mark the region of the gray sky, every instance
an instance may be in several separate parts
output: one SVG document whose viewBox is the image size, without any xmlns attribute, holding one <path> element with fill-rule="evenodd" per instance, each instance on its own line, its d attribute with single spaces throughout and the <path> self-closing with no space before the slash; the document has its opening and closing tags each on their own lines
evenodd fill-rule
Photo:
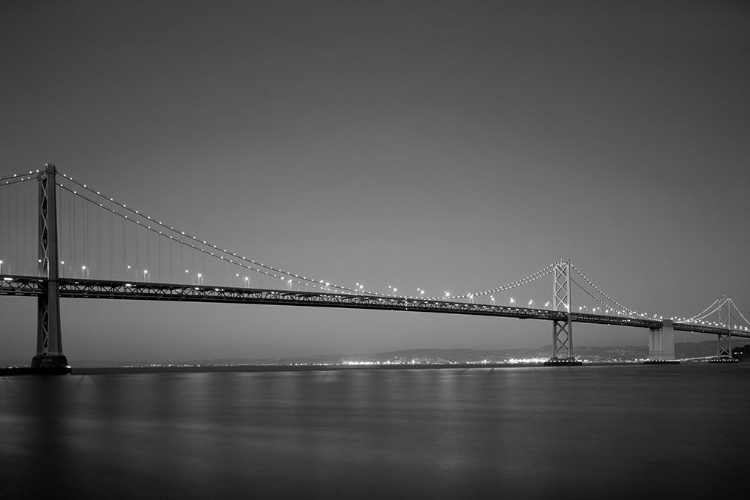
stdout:
<svg viewBox="0 0 750 500">
<path fill-rule="evenodd" d="M 253 259 L 298 273 L 386 292 L 388 285 L 434 293 L 492 288 L 530 274 L 561 258 L 569 259 L 616 300 L 632 308 L 672 316 L 694 315 L 723 293 L 750 312 L 748 195 L 750 158 L 750 6 L 744 1 L 704 2 L 221 2 L 3 2 L 0 8 L 0 174 L 38 169 L 46 162 L 140 210 Z M 266 307 L 63 300 L 63 347 L 69 359 L 167 360 L 366 352 L 408 348 L 534 348 L 552 342 L 548 323 L 404 313 Z M 0 297 L 2 358 L 32 358 L 35 346 L 35 300 Z M 574 326 L 577 345 L 644 344 L 647 331 Z"/>
</svg>

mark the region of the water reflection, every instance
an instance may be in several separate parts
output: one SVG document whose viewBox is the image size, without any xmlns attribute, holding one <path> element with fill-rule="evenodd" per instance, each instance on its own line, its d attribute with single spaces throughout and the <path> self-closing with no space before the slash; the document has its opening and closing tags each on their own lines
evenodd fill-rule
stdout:
<svg viewBox="0 0 750 500">
<path fill-rule="evenodd" d="M 390 497 L 551 496 L 599 497 L 601 493 L 622 498 L 653 492 L 693 494 L 730 486 L 731 479 L 717 486 L 716 479 L 739 473 L 749 441 L 741 430 L 750 401 L 744 382 L 750 369 L 736 366 L 534 368 L 450 370 L 364 370 L 301 372 L 116 374 L 91 376 L 43 377 L 7 377 L 0 380 L 0 459 L 8 471 L 0 481 L 9 497 L 26 497 L 53 484 L 60 494 L 120 498 L 149 495 L 167 498 L 234 496 L 369 497 L 383 494 Z"/>
</svg>

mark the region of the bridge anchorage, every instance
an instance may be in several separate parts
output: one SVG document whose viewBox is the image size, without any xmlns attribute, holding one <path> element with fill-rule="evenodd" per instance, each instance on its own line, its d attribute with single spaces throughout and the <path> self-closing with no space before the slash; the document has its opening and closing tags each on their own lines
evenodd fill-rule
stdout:
<svg viewBox="0 0 750 500">
<path fill-rule="evenodd" d="M 666 319 L 637 312 L 612 299 L 578 270 L 570 261 L 561 260 L 519 280 L 492 289 L 456 295 L 425 297 L 422 289 L 417 296 L 396 295 L 396 287 L 388 294 L 365 290 L 359 283 L 353 288 L 298 275 L 258 263 L 172 227 L 101 194 L 48 165 L 40 172 L 0 177 L 0 295 L 37 297 L 37 347 L 29 368 L 17 369 L 29 373 L 71 373 L 63 350 L 60 320 L 60 298 L 81 298 L 224 303 L 361 309 L 500 317 L 549 321 L 552 325 L 552 353 L 545 366 L 580 366 L 573 352 L 573 322 L 649 329 L 649 364 L 676 364 L 674 344 L 675 331 L 717 335 L 717 354 L 711 361 L 717 363 L 732 363 L 731 337 L 750 338 L 750 323 L 729 297 L 720 297 L 695 317 Z M 509 295 L 520 293 L 541 300 L 518 303 Z M 28 189 L 23 195 L 4 196 L 9 190 Z M 37 208 L 26 209 L 37 192 Z M 552 278 L 552 301 L 548 300 Z"/>
</svg>

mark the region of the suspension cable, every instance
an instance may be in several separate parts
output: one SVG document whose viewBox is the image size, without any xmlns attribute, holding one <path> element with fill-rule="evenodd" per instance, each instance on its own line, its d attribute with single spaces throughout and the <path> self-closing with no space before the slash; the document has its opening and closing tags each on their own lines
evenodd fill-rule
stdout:
<svg viewBox="0 0 750 500">
<path fill-rule="evenodd" d="M 750 325 L 750 321 L 747 320 L 747 319 L 739 309 L 731 298 L 728 299 L 734 308 L 734 309 L 742 318 L 749 327 Z"/>
<path fill-rule="evenodd" d="M 691 321 L 695 320 L 695 318 L 702 315 L 708 311 L 718 302 L 719 302 L 719 299 L 715 299 L 709 306 L 699 313 L 695 315 L 690 318 L 686 318 L 684 321 L 690 322 Z"/>
<path fill-rule="evenodd" d="M 720 299 L 716 299 L 713 304 L 717 304 L 714 309 L 706 313 L 701 315 L 695 316 L 686 321 L 696 321 L 694 322 L 700 321 L 705 318 L 716 312 L 725 304 L 728 299 L 725 298 L 724 300 L 720 302 Z"/>
<path fill-rule="evenodd" d="M 220 248 L 196 237 L 177 230 L 172 227 L 157 221 L 149 216 L 145 216 L 121 203 L 117 202 L 112 198 L 107 198 L 99 192 L 95 191 L 87 186 L 76 181 L 66 175 L 62 174 L 65 179 L 93 194 L 102 198 L 128 212 L 136 216 L 135 221 L 137 225 L 142 225 L 137 219 L 142 218 L 159 227 L 206 246 L 205 248 L 188 243 L 180 238 L 174 239 L 171 235 L 169 238 L 184 246 L 210 256 L 252 271 L 282 279 L 276 273 L 305 282 L 306 286 L 321 289 L 332 289 L 349 293 L 384 296 L 377 292 L 357 290 L 345 286 L 333 284 L 319 280 L 303 276 L 257 262 Z M 527 284 L 549 274 L 554 267 L 553 264 L 521 280 L 500 287 L 471 294 L 466 294 L 455 298 L 465 298 L 470 295 L 481 296 L 511 289 Z M 97 203 L 60 184 L 62 188 L 68 190 L 84 199 L 96 204 Z M 115 214 L 130 220 L 127 216 L 112 209 Z M 161 231 L 148 226 L 149 230 L 163 234 Z M 434 300 L 439 297 L 431 297 L 426 300 Z M 213 251 L 218 253 L 223 255 L 216 255 Z M 224 255 L 231 258 L 227 260 Z"/>
<path fill-rule="evenodd" d="M 612 303 L 616 305 L 621 309 L 626 311 L 632 315 L 638 315 L 637 312 L 621 304 L 613 299 L 593 283 L 584 275 L 572 264 L 569 265 L 590 285 L 598 292 L 608 300 Z"/>
</svg>

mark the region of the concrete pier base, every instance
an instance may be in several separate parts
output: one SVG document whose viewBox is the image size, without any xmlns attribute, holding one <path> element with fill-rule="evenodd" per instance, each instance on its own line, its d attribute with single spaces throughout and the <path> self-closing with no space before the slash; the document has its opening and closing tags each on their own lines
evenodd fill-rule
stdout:
<svg viewBox="0 0 750 500">
<path fill-rule="evenodd" d="M 38 370 L 44 370 L 59 371 L 66 368 L 70 369 L 66 356 L 59 353 L 57 354 L 37 354 L 32 358 L 31 367 Z"/>
<path fill-rule="evenodd" d="M 740 360 L 730 357 L 718 357 L 718 356 L 709 360 L 710 363 L 735 363 L 739 361 Z"/>
<path fill-rule="evenodd" d="M 544 362 L 544 366 L 581 366 L 583 362 L 576 360 L 573 356 L 568 358 L 550 358 L 548 361 Z"/>
<path fill-rule="evenodd" d="M 36 375 L 63 375 L 72 374 L 72 369 L 69 365 L 64 367 L 48 368 L 16 367 L 4 367 L 0 368 L 0 376 Z"/>
<path fill-rule="evenodd" d="M 679 363 L 675 358 L 674 338 L 673 321 L 669 320 L 663 320 L 661 328 L 651 328 L 649 335 L 649 360 L 645 363 L 652 364 L 672 364 Z"/>
</svg>

